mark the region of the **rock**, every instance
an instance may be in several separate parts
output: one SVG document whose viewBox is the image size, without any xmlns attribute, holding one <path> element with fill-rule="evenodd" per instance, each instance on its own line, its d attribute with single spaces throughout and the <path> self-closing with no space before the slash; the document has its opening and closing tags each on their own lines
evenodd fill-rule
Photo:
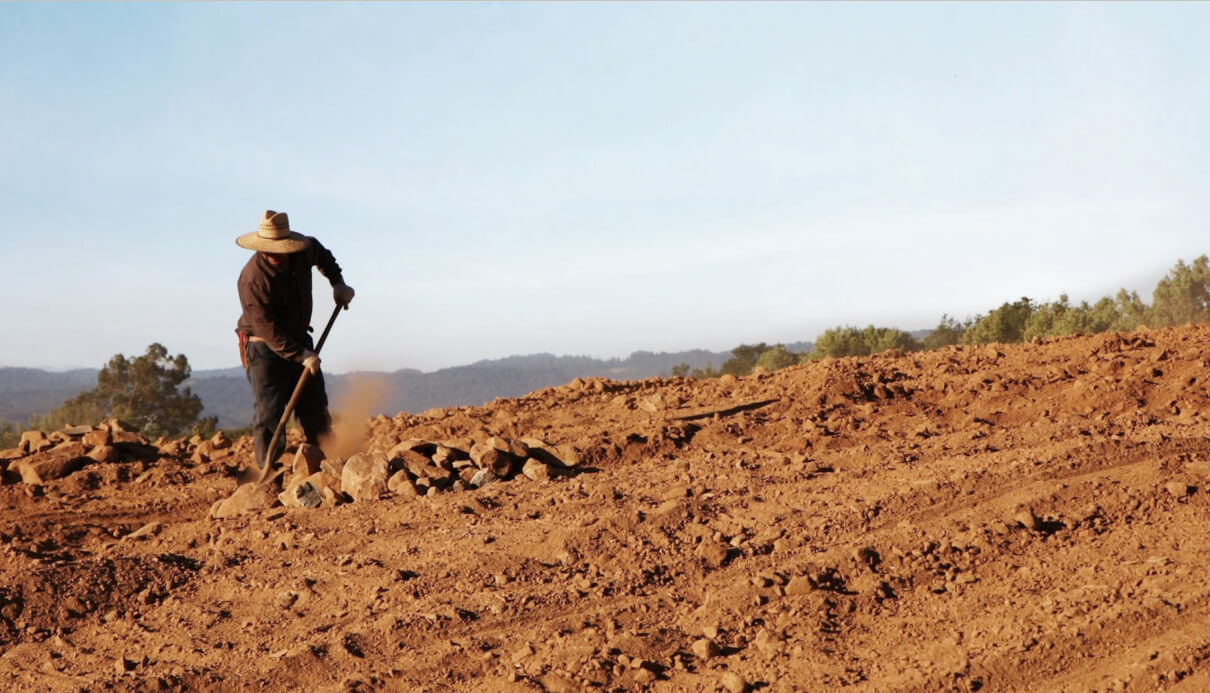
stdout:
<svg viewBox="0 0 1210 693">
<path fill-rule="evenodd" d="M 495 476 L 503 478 L 511 474 L 515 459 L 511 453 L 502 451 L 498 448 L 486 443 L 480 443 L 473 446 L 470 451 L 471 459 L 482 469 L 490 469 Z"/>
<path fill-rule="evenodd" d="M 116 463 L 119 459 L 119 455 L 117 449 L 110 445 L 101 445 L 91 449 L 88 454 L 88 457 L 97 462 L 102 463 Z"/>
<path fill-rule="evenodd" d="M 555 453 L 563 467 L 573 468 L 577 467 L 581 464 L 582 458 L 582 452 L 577 446 L 569 444 L 560 444 L 555 449 Z"/>
<path fill-rule="evenodd" d="M 23 481 L 28 484 L 35 484 L 65 477 L 82 468 L 93 460 L 87 456 L 74 454 L 83 450 L 83 446 L 76 443 L 76 449 L 65 450 L 59 453 L 48 452 L 32 457 L 20 459 L 12 463 L 11 468 L 22 476 Z M 30 481 L 35 477 L 39 481 Z"/>
<path fill-rule="evenodd" d="M 234 517 L 244 513 L 258 511 L 272 507 L 278 501 L 268 484 L 250 483 L 241 486 L 229 497 L 215 503 L 210 510 L 210 517 L 218 519 Z"/>
<path fill-rule="evenodd" d="M 311 480 L 302 479 L 290 484 L 277 496 L 283 506 L 290 507 L 317 508 L 323 506 L 324 498 L 321 490 Z"/>
<path fill-rule="evenodd" d="M 447 471 L 436 465 L 427 456 L 412 450 L 404 450 L 395 454 L 393 461 L 398 461 L 412 476 L 417 477 L 439 478 L 447 475 Z"/>
<path fill-rule="evenodd" d="M 731 693 L 743 693 L 747 688 L 747 682 L 745 678 L 734 672 L 728 671 L 723 673 L 720 679 L 720 683 L 725 689 Z"/>
<path fill-rule="evenodd" d="M 124 432 L 137 433 L 137 427 L 116 418 L 111 418 L 102 422 L 101 426 L 108 428 L 112 433 Z"/>
<path fill-rule="evenodd" d="M 347 460 L 342 471 L 341 482 L 341 489 L 356 501 L 378 499 L 388 491 L 387 485 L 389 465 L 386 455 L 373 453 L 360 453 Z"/>
<path fill-rule="evenodd" d="M 479 488 L 498 479 L 498 477 L 489 469 L 479 469 L 474 474 L 467 484 L 473 488 Z"/>
<path fill-rule="evenodd" d="M 541 482 L 550 480 L 551 476 L 550 468 L 544 463 L 536 459 L 527 459 L 522 468 L 523 475 L 533 481 L 537 481 Z"/>
<path fill-rule="evenodd" d="M 638 402 L 638 407 L 650 413 L 657 413 L 666 409 L 667 405 L 663 397 L 659 392 Z"/>
<path fill-rule="evenodd" d="M 706 661 L 721 654 L 721 650 L 717 644 L 712 640 L 708 638 L 702 638 L 697 640 L 692 644 L 690 649 L 694 656 L 703 661 Z"/>
<path fill-rule="evenodd" d="M 213 451 L 223 450 L 231 447 L 232 443 L 227 437 L 224 431 L 220 430 L 208 441 Z"/>
<path fill-rule="evenodd" d="M 1031 531 L 1037 531 L 1041 529 L 1042 525 L 1042 521 L 1029 506 L 1021 505 L 1015 509 L 1010 520 Z"/>
<path fill-rule="evenodd" d="M 41 485 L 43 481 L 30 461 L 23 459 L 19 459 L 10 464 L 8 471 L 19 475 L 22 482 L 28 485 Z"/>
<path fill-rule="evenodd" d="M 736 376 L 732 374 L 728 373 L 723 375 L 718 378 L 718 384 L 724 386 L 730 386 L 736 384 L 737 380 Z"/>
<path fill-rule="evenodd" d="M 697 551 L 698 555 L 712 568 L 717 568 L 723 566 L 728 560 L 731 547 L 721 542 L 711 539 L 705 539 L 699 547 Z"/>
<path fill-rule="evenodd" d="M 30 430 L 22 433 L 18 447 L 26 454 L 34 453 L 52 447 L 52 443 L 42 431 L 38 430 Z"/>
<path fill-rule="evenodd" d="M 766 628 L 762 628 L 757 634 L 754 641 L 756 647 L 764 657 L 771 658 L 781 651 L 783 643 L 780 637 L 774 634 Z"/>
<path fill-rule="evenodd" d="M 321 471 L 321 464 L 324 458 L 324 453 L 319 447 L 305 443 L 300 445 L 297 451 L 293 462 L 292 469 L 293 474 L 298 477 L 305 478 L 317 473 Z"/>
<path fill-rule="evenodd" d="M 436 452 L 439 446 L 435 443 L 415 438 L 410 438 L 402 441 L 391 448 L 387 453 L 388 458 L 400 457 L 406 452 L 415 452 L 426 457 Z"/>
<path fill-rule="evenodd" d="M 80 442 L 87 448 L 91 449 L 102 446 L 109 446 L 112 441 L 112 436 L 108 428 L 94 429 L 90 428 L 88 432 L 83 435 Z"/>
<path fill-rule="evenodd" d="M 148 441 L 142 436 L 135 432 L 119 430 L 115 431 L 111 430 L 111 436 L 113 443 L 118 444 L 148 445 Z"/>
<path fill-rule="evenodd" d="M 539 682 L 547 693 L 575 693 L 581 689 L 571 680 L 564 676 L 553 672 L 543 675 L 539 680 Z"/>
<path fill-rule="evenodd" d="M 1195 476 L 1202 478 L 1210 478 L 1210 462 L 1199 461 L 1196 461 L 1185 464 L 1185 471 Z"/>
<path fill-rule="evenodd" d="M 161 533 L 163 526 L 161 522 L 152 522 L 144 525 L 138 529 L 125 536 L 124 539 L 133 540 L 144 540 Z"/>
<path fill-rule="evenodd" d="M 70 426 L 65 426 L 61 432 L 65 435 L 71 437 L 80 437 L 88 433 L 92 432 L 93 428 L 88 425 L 74 425 Z"/>
<path fill-rule="evenodd" d="M 797 576 L 790 579 L 785 586 L 785 594 L 791 596 L 800 596 L 810 593 L 813 589 L 809 579 L 804 576 Z"/>
<path fill-rule="evenodd" d="M 414 498 L 419 495 L 406 470 L 400 470 L 392 474 L 388 481 L 388 490 L 397 495 L 404 498 Z"/>
<path fill-rule="evenodd" d="M 1183 481 L 1172 481 L 1165 484 L 1165 488 L 1168 493 L 1175 497 L 1182 498 L 1190 494 L 1190 488 L 1189 484 Z"/>
<path fill-rule="evenodd" d="M 321 462 L 321 470 L 338 480 L 342 479 L 343 473 L 344 460 L 340 458 L 325 457 Z"/>
</svg>

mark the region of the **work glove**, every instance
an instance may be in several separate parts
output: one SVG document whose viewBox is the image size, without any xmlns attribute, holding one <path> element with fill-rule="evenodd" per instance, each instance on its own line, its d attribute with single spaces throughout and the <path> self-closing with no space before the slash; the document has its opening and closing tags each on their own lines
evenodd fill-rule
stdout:
<svg viewBox="0 0 1210 693">
<path fill-rule="evenodd" d="M 333 287 L 335 303 L 347 309 L 349 304 L 355 295 L 354 289 L 346 284 L 340 283 Z"/>
<path fill-rule="evenodd" d="M 305 351 L 302 363 L 304 367 L 308 370 L 311 376 L 315 376 L 319 375 L 320 369 L 320 358 L 315 352 L 309 351 Z"/>
</svg>

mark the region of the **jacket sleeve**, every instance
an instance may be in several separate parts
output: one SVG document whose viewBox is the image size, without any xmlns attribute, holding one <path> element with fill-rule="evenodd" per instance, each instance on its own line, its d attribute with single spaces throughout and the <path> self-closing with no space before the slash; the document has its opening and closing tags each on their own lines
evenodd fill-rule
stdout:
<svg viewBox="0 0 1210 693">
<path fill-rule="evenodd" d="M 273 305 L 270 300 L 267 284 L 261 281 L 254 281 L 239 284 L 240 299 L 245 314 L 250 321 L 253 335 L 262 338 L 272 350 L 285 359 L 301 362 L 305 351 L 304 345 L 281 331 L 276 325 Z"/>
<path fill-rule="evenodd" d="M 334 286 L 343 282 L 342 272 L 332 253 L 315 238 L 310 236 L 313 264 L 317 267 L 323 276 L 329 280 L 330 284 Z"/>
</svg>

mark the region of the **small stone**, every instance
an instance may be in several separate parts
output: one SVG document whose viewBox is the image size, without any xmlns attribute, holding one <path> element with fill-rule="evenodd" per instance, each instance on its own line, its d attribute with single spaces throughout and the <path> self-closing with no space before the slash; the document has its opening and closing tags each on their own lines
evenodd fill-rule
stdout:
<svg viewBox="0 0 1210 693">
<path fill-rule="evenodd" d="M 82 444 L 87 448 L 92 449 L 101 446 L 109 446 L 112 441 L 112 437 L 108 428 L 94 429 L 90 428 L 88 432 L 84 434 L 81 440 Z"/>
<path fill-rule="evenodd" d="M 724 543 L 711 539 L 704 539 L 698 550 L 698 554 L 710 567 L 715 568 L 723 566 L 726 562 L 729 555 L 730 547 Z"/>
<path fill-rule="evenodd" d="M 1190 486 L 1186 482 L 1180 481 L 1172 481 L 1164 485 L 1168 493 L 1177 498 L 1182 498 L 1190 494 Z"/>
<path fill-rule="evenodd" d="M 244 513 L 265 509 L 273 506 L 278 501 L 268 484 L 250 483 L 239 487 L 230 497 L 215 503 L 210 512 L 211 517 L 218 519 L 234 517 Z"/>
<path fill-rule="evenodd" d="M 214 451 L 226 449 L 231 447 L 231 442 L 227 437 L 224 431 L 220 430 L 208 441 Z"/>
<path fill-rule="evenodd" d="M 299 594 L 292 591 L 285 591 L 277 594 L 277 604 L 283 609 L 288 609 L 292 608 L 299 598 Z"/>
<path fill-rule="evenodd" d="M 551 476 L 550 468 L 546 464 L 535 459 L 527 459 L 522 468 L 522 474 L 531 480 L 540 482 L 550 480 Z"/>
<path fill-rule="evenodd" d="M 479 488 L 498 479 L 494 473 L 489 469 L 479 469 L 474 474 L 468 483 L 473 488 Z"/>
<path fill-rule="evenodd" d="M 482 469 L 489 469 L 495 476 L 503 478 L 511 473 L 515 460 L 512 454 L 485 443 L 473 445 L 470 454 L 473 461 Z"/>
<path fill-rule="evenodd" d="M 1037 531 L 1041 529 L 1042 525 L 1042 521 L 1029 506 L 1021 505 L 1016 508 L 1010 520 L 1031 531 Z"/>
<path fill-rule="evenodd" d="M 152 522 L 146 524 L 127 535 L 123 539 L 136 540 L 144 540 L 159 534 L 163 529 L 162 523 L 158 522 Z"/>
<path fill-rule="evenodd" d="M 114 463 L 118 461 L 119 457 L 117 449 L 111 445 L 106 444 L 95 447 L 89 451 L 88 456 L 93 460 L 99 463 Z"/>
<path fill-rule="evenodd" d="M 702 638 L 695 641 L 691 646 L 691 652 L 699 659 L 703 661 L 707 661 L 712 658 L 720 655 L 721 651 L 718 645 L 710 638 Z"/>
<path fill-rule="evenodd" d="M 539 682 L 547 693 L 574 693 L 579 691 L 579 687 L 571 680 L 564 676 L 553 672 L 543 675 L 539 680 Z"/>
<path fill-rule="evenodd" d="M 770 658 L 777 654 L 782 648 L 782 643 L 781 639 L 766 628 L 762 628 L 754 639 L 754 643 L 756 647 L 765 658 Z"/>
<path fill-rule="evenodd" d="M 388 490 L 393 493 L 403 498 L 414 498 L 419 495 L 406 470 L 402 469 L 392 474 L 388 481 Z"/>
<path fill-rule="evenodd" d="M 743 693 L 747 688 L 747 682 L 744 678 L 735 672 L 727 671 L 721 675 L 720 682 L 725 689 L 731 693 Z"/>
<path fill-rule="evenodd" d="M 785 586 L 785 591 L 786 595 L 795 596 L 799 596 L 807 594 L 813 590 L 809 579 L 804 576 L 797 576 L 790 579 Z"/>
<path fill-rule="evenodd" d="M 46 435 L 41 430 L 29 430 L 23 432 L 20 437 L 19 446 L 23 453 L 27 454 L 40 451 L 52 446 Z"/>
</svg>

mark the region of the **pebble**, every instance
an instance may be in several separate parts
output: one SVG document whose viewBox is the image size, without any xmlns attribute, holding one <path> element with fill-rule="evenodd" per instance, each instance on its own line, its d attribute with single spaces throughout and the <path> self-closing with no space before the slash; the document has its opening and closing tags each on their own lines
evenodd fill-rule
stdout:
<svg viewBox="0 0 1210 693">
<path fill-rule="evenodd" d="M 734 672 L 727 671 L 723 673 L 719 681 L 725 689 L 731 693 L 743 693 L 747 687 L 747 682 L 744 677 Z"/>
<path fill-rule="evenodd" d="M 692 644 L 690 649 L 694 656 L 703 661 L 707 661 L 712 658 L 720 655 L 721 651 L 718 645 L 710 638 L 700 638 Z"/>
<path fill-rule="evenodd" d="M 1165 484 L 1165 488 L 1169 494 L 1175 497 L 1181 498 L 1189 495 L 1190 489 L 1189 485 L 1183 481 L 1172 481 Z"/>
</svg>

